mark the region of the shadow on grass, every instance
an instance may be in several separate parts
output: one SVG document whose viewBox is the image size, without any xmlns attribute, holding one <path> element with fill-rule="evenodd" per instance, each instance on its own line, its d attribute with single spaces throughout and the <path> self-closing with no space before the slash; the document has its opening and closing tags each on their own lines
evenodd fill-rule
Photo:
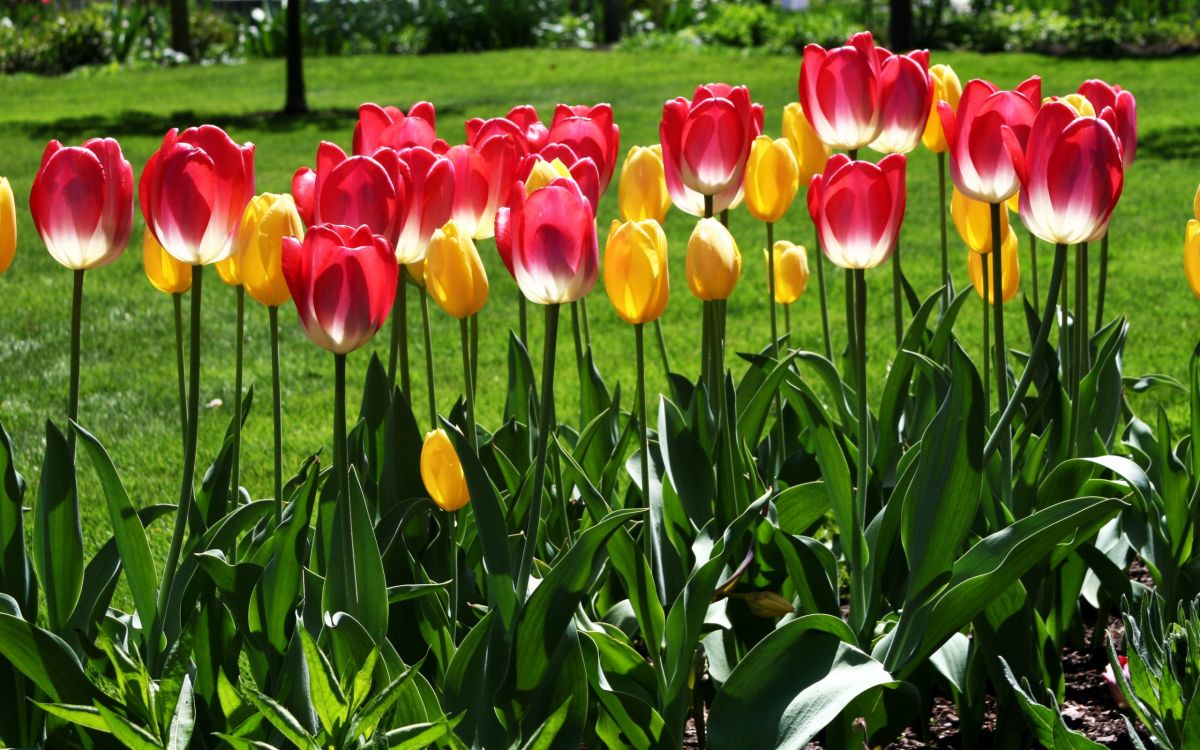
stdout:
<svg viewBox="0 0 1200 750">
<path fill-rule="evenodd" d="M 1167 160 L 1192 159 L 1200 158 L 1200 130 L 1191 125 L 1182 125 L 1139 133 L 1137 155 L 1139 159 L 1144 157 Z"/>
<path fill-rule="evenodd" d="M 265 111 L 230 114 L 181 110 L 167 114 L 138 111 L 126 111 L 109 115 L 92 115 L 37 122 L 19 121 L 6 124 L 7 128 L 23 131 L 32 137 L 49 139 L 76 140 L 101 134 L 110 137 L 135 136 L 161 136 L 173 127 L 184 128 L 206 123 L 237 131 L 248 129 L 281 133 L 313 128 L 324 130 L 340 130 L 357 118 L 357 110 L 353 108 L 327 108 L 299 115 L 287 114 L 277 111 Z"/>
</svg>

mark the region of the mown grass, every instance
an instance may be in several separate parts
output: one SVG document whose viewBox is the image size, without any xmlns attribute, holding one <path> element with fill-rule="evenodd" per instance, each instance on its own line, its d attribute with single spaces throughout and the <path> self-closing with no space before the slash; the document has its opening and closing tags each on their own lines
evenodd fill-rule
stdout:
<svg viewBox="0 0 1200 750">
<path fill-rule="evenodd" d="M 798 58 L 709 53 L 690 54 L 517 51 L 475 55 L 312 59 L 307 70 L 312 115 L 289 119 L 273 114 L 282 102 L 283 63 L 258 61 L 235 66 L 132 71 L 47 79 L 21 77 L 0 79 L 0 173 L 9 176 L 18 197 L 21 241 L 16 263 L 0 283 L 0 418 L 14 437 L 21 471 L 36 478 L 44 441 L 43 420 L 64 421 L 71 274 L 55 264 L 41 246 L 24 204 L 45 143 L 51 137 L 74 143 L 91 136 L 117 136 L 138 172 L 167 129 L 211 122 L 256 145 L 259 190 L 287 191 L 295 168 L 311 163 L 319 139 L 349 144 L 357 105 L 365 100 L 402 104 L 425 98 L 437 103 L 441 135 L 461 142 L 463 119 L 500 115 L 515 103 L 534 103 L 548 120 L 554 103 L 610 101 L 622 130 L 622 147 L 655 142 L 663 99 L 689 94 L 697 83 L 714 80 L 749 84 L 755 100 L 765 104 L 767 132 L 777 136 L 782 105 L 795 98 Z M 1043 76 L 1045 94 L 1068 93 L 1087 77 L 1119 82 L 1138 96 L 1142 143 L 1113 226 L 1109 313 L 1127 315 L 1133 325 L 1124 365 L 1129 373 L 1163 372 L 1183 378 L 1200 319 L 1200 310 L 1181 271 L 1182 234 L 1200 174 L 1200 132 L 1192 106 L 1200 92 L 1193 58 L 1146 61 L 1058 60 L 1023 54 L 938 53 L 933 60 L 951 63 L 964 79 L 983 76 L 1010 87 L 1034 72 Z M 137 244 L 113 266 L 88 274 L 84 324 L 81 422 L 95 432 L 110 450 L 136 503 L 174 502 L 178 488 L 179 448 L 171 302 L 145 282 Z M 281 315 L 286 459 L 289 467 L 328 442 L 332 399 L 330 356 L 306 341 L 289 306 Z M 210 273 L 204 293 L 202 404 L 223 403 L 202 410 L 200 462 L 211 461 L 232 411 L 234 372 L 234 294 Z M 905 271 L 922 297 L 939 283 L 936 159 L 922 150 L 910 158 L 908 211 L 903 236 Z M 515 288 L 488 241 L 480 244 L 494 289 L 481 321 L 480 422 L 494 427 L 504 402 L 506 333 L 516 320 Z M 246 380 L 257 384 L 259 399 L 245 433 L 243 481 L 255 497 L 270 493 L 269 357 L 266 310 L 248 304 Z M 740 209 L 731 220 L 744 256 L 743 279 L 729 305 L 730 352 L 758 349 L 768 341 L 762 227 Z M 674 291 L 664 322 L 676 370 L 698 372 L 700 309 L 683 282 L 683 256 L 693 219 L 674 210 L 668 219 Z M 633 383 L 633 333 L 614 315 L 600 287 L 589 300 L 597 362 L 608 383 Z M 877 383 L 893 353 L 889 268 L 869 273 L 871 367 Z M 433 310 L 439 407 L 447 411 L 461 390 L 457 323 Z M 791 311 L 796 340 L 804 348 L 821 348 L 815 274 L 808 294 Z M 86 466 L 81 490 L 88 547 L 110 535 L 101 498 Z M 575 375 L 569 324 L 559 342 L 559 414 L 574 414 Z M 777 229 L 777 236 L 808 244 L 813 231 L 801 200 Z M 421 336 L 412 328 L 416 412 L 426 422 Z M 844 332 L 840 275 L 831 273 L 830 311 L 837 350 Z M 974 303 L 964 313 L 958 331 L 970 351 L 979 352 L 980 316 Z M 1028 346 L 1015 304 L 1010 306 L 1010 342 L 1016 349 Z M 951 229 L 953 274 L 965 284 L 965 251 Z M 599 223 L 602 238 L 616 210 L 615 185 L 601 204 Z M 1136 397 L 1139 411 L 1151 409 L 1150 399 L 1165 398 L 1172 414 L 1181 414 L 1182 401 L 1162 394 Z M 371 350 L 351 355 L 352 388 L 357 389 Z M 650 389 L 661 392 L 665 381 L 650 346 Z M 1026 242 L 1022 235 L 1023 285 L 1031 291 Z M 541 352 L 540 321 L 535 314 L 531 350 Z M 1048 248 L 1042 245 L 1043 285 L 1048 274 Z M 385 354 L 386 335 L 373 348 Z M 409 321 L 420 320 L 414 304 Z"/>
</svg>

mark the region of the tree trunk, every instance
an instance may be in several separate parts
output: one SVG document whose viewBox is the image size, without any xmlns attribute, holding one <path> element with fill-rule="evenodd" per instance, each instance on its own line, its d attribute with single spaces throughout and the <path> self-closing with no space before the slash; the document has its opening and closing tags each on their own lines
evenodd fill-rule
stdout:
<svg viewBox="0 0 1200 750">
<path fill-rule="evenodd" d="M 308 112 L 303 69 L 302 8 L 302 0 L 289 0 L 287 9 L 286 80 L 286 98 L 284 112 L 290 114 L 299 114 Z"/>
<path fill-rule="evenodd" d="M 912 48 L 913 12 L 911 0 L 890 0 L 890 46 L 898 53 Z"/>
<path fill-rule="evenodd" d="M 191 57 L 192 51 L 187 0 L 170 0 L 171 30 L 171 46 L 176 52 L 180 52 Z"/>
<path fill-rule="evenodd" d="M 605 44 L 610 45 L 614 44 L 620 40 L 622 34 L 624 17 L 624 0 L 603 0 L 603 39 Z"/>
</svg>

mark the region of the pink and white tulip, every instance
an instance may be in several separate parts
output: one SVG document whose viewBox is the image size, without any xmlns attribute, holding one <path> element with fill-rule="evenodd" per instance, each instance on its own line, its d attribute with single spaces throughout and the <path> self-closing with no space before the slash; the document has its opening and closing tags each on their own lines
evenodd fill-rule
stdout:
<svg viewBox="0 0 1200 750">
<path fill-rule="evenodd" d="M 338 145 L 325 141 L 318 146 L 315 169 L 301 168 L 292 178 L 292 193 L 299 213 L 307 225 L 335 224 L 355 227 L 365 225 L 374 233 L 387 237 L 394 235 L 398 212 L 405 204 L 404 182 L 394 180 L 394 175 L 384 165 L 395 160 L 391 149 L 384 149 L 378 154 L 382 160 L 362 155 L 348 156 Z"/>
<path fill-rule="evenodd" d="M 883 124 L 880 107 L 882 60 L 888 53 L 880 54 L 869 31 L 852 35 L 846 45 L 828 51 L 815 43 L 805 46 L 799 79 L 799 98 L 805 114 L 820 139 L 831 148 L 849 151 L 867 146 L 879 137 Z"/>
<path fill-rule="evenodd" d="M 965 87 L 956 111 L 947 102 L 939 102 L 938 109 L 948 146 L 952 179 L 959 191 L 972 199 L 988 203 L 1001 203 L 1017 193 L 1021 186 L 1016 164 L 1022 157 L 1034 119 L 1037 115 L 1042 100 L 1040 78 L 1035 76 L 1020 84 L 1015 91 L 1000 90 L 992 83 L 981 80 L 971 80 Z"/>
<path fill-rule="evenodd" d="M 863 161 L 851 161 L 845 154 L 836 154 L 827 161 L 824 173 L 814 176 L 808 190 L 808 209 L 817 230 L 823 252 L 838 267 L 853 269 L 866 269 L 878 266 L 889 258 L 894 248 L 905 210 L 906 196 L 905 175 L 906 157 L 899 154 L 886 155 L 877 165 Z"/>
<path fill-rule="evenodd" d="M 594 217 L 589 204 L 575 180 L 560 178 L 526 196 L 523 183 L 518 182 L 513 188 L 508 204 L 498 213 L 496 238 L 501 255 L 525 297 L 536 304 L 561 304 L 580 300 L 594 288 L 599 272 L 599 252 Z"/>
<path fill-rule="evenodd" d="M 560 104 L 556 107 L 543 152 L 556 145 L 566 146 L 580 158 L 590 158 L 597 166 L 599 173 L 598 194 L 603 194 L 611 181 L 618 156 L 620 137 L 619 127 L 613 122 L 613 111 L 610 104 L 603 103 L 592 106 L 583 105 L 571 106 Z"/>
<path fill-rule="evenodd" d="M 399 150 L 412 147 L 425 147 L 437 153 L 444 153 L 448 147 L 445 141 L 436 136 L 436 112 L 433 104 L 426 101 L 414 103 L 407 114 L 395 106 L 384 107 L 374 103 L 364 103 L 360 107 L 353 138 L 353 151 L 355 155 L 370 155 L 384 147 Z"/>
<path fill-rule="evenodd" d="M 1132 93 L 1123 89 L 1118 85 L 1111 85 L 1099 79 L 1090 79 L 1082 83 L 1077 91 L 1090 101 L 1097 113 L 1102 112 L 1104 108 L 1112 108 L 1116 119 L 1116 133 L 1122 148 L 1122 160 L 1127 169 L 1134 161 L 1137 149 L 1137 118 L 1136 101 Z"/>
<path fill-rule="evenodd" d="M 426 148 L 415 147 L 396 152 L 399 165 L 398 171 L 405 182 L 406 205 L 402 207 L 398 217 L 393 249 L 398 263 L 406 265 L 423 261 L 434 231 L 450 220 L 454 206 L 455 168 L 451 160 Z"/>
<path fill-rule="evenodd" d="M 932 104 L 933 86 L 929 71 L 929 53 L 926 49 L 903 55 L 887 53 L 881 65 L 880 90 L 880 107 L 881 129 L 878 137 L 871 142 L 870 148 L 882 153 L 910 153 L 919 145 L 927 123 Z"/>
</svg>

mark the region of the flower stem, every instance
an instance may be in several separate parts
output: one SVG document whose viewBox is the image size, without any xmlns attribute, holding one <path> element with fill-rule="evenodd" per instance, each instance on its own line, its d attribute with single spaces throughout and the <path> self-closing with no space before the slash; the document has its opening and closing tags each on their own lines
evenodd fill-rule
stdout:
<svg viewBox="0 0 1200 750">
<path fill-rule="evenodd" d="M 644 363 L 644 324 L 640 323 L 634 325 L 635 335 L 635 346 L 637 373 L 637 404 L 639 411 L 640 468 L 641 486 L 647 509 L 651 506 L 650 495 L 648 441 L 648 411 L 646 397 Z M 654 561 L 652 535 L 647 525 L 642 538 L 647 562 Z"/>
<path fill-rule="evenodd" d="M 334 429 L 334 472 L 337 478 L 340 501 L 348 511 L 350 500 L 348 453 L 346 430 L 346 355 L 334 353 L 335 374 Z"/>
<path fill-rule="evenodd" d="M 857 351 L 855 316 L 855 283 L 853 270 L 848 268 L 844 271 L 845 289 L 845 299 L 847 334 L 847 355 L 852 359 Z M 851 384 L 857 389 L 862 386 L 856 380 L 856 375 L 851 378 Z"/>
<path fill-rule="evenodd" d="M 474 451 L 478 452 L 475 415 L 474 392 L 475 390 L 471 363 L 469 326 L 467 318 L 460 318 L 460 330 L 463 364 L 465 397 L 467 421 L 467 436 Z"/>
<path fill-rule="evenodd" d="M 660 320 L 656 319 L 654 323 L 660 356 L 664 367 L 664 374 L 668 380 L 671 372 L 671 365 L 665 337 Z"/>
<path fill-rule="evenodd" d="M 704 195 L 704 218 L 711 218 L 714 213 L 714 197 L 711 195 Z"/>
<path fill-rule="evenodd" d="M 73 276 L 73 286 L 70 335 L 70 359 L 68 409 L 68 418 L 70 422 L 78 422 L 78 417 L 80 384 L 81 334 L 82 311 L 85 269 L 75 269 Z M 74 458 L 76 439 L 75 430 L 70 430 L 68 438 L 70 455 Z"/>
<path fill-rule="evenodd" d="M 431 429 L 436 429 L 438 425 L 435 386 L 435 377 L 430 320 L 429 315 L 428 297 L 425 286 L 420 288 L 420 298 L 423 328 L 428 399 Z"/>
<path fill-rule="evenodd" d="M 1103 318 L 1107 287 L 1109 248 L 1109 238 L 1106 230 L 1101 240 L 1099 267 L 1098 287 L 1096 304 L 1095 331 L 1099 331 L 1103 325 Z"/>
<path fill-rule="evenodd" d="M 993 203 L 991 207 L 993 288 L 992 295 L 992 305 L 994 314 L 996 382 L 998 397 L 998 411 L 1002 414 L 1007 410 L 1009 395 L 1007 381 L 1007 365 L 1004 323 L 1004 290 L 1001 221 L 1001 212 L 1005 208 L 999 203 Z M 1000 431 L 1001 477 L 1001 499 L 1005 506 L 1011 508 L 1012 496 L 1012 448 L 1010 432 L 1007 426 L 1002 427 L 998 425 L 996 430 Z"/>
<path fill-rule="evenodd" d="M 457 645 L 457 624 L 459 589 L 457 527 L 457 515 L 454 511 L 445 514 L 447 518 L 447 536 L 450 572 L 449 605 L 449 615 L 451 643 Z"/>
<path fill-rule="evenodd" d="M 851 543 L 857 548 L 863 532 L 861 528 L 866 511 L 869 479 L 870 451 L 870 434 L 866 368 L 867 350 L 866 328 L 867 322 L 867 290 L 864 269 L 847 270 L 854 282 L 856 342 L 857 346 L 853 356 L 855 361 L 858 385 L 856 390 L 858 427 L 856 499 L 854 517 L 860 527 L 853 530 L 855 541 Z M 851 575 L 851 602 L 865 602 L 866 588 L 863 578 L 865 572 L 861 567 L 863 562 L 860 553 L 855 552 Z"/>
<path fill-rule="evenodd" d="M 282 444 L 283 436 L 282 425 L 279 341 L 278 306 L 268 307 L 270 330 L 272 373 L 273 423 L 274 431 L 274 480 L 275 520 L 277 527 L 282 521 L 283 494 L 282 457 Z"/>
<path fill-rule="evenodd" d="M 903 302 L 903 275 L 901 263 L 901 244 L 898 234 L 892 257 L 893 281 L 893 309 L 895 344 L 898 350 L 902 342 L 904 325 Z"/>
<path fill-rule="evenodd" d="M 234 438 L 231 478 L 231 487 L 234 494 L 235 504 L 240 501 L 240 467 L 242 422 L 243 416 L 242 412 L 244 343 L 245 287 L 239 284 L 236 288 L 237 309 L 236 313 L 235 374 Z"/>
<path fill-rule="evenodd" d="M 540 414 L 534 478 L 525 534 L 524 546 L 517 578 L 517 602 L 524 602 L 528 588 L 537 541 L 545 481 L 549 438 L 553 428 L 553 386 L 555 357 L 560 305 L 551 304 L 546 306 L 545 319 L 545 333 Z"/>
<path fill-rule="evenodd" d="M 478 359 L 479 327 L 478 314 L 475 314 L 470 317 L 470 345 L 472 398 L 478 381 Z"/>
<path fill-rule="evenodd" d="M 584 297 L 579 300 L 579 304 L 582 321 L 583 337 L 584 344 L 586 349 L 590 350 L 592 345 L 592 341 L 590 329 L 590 324 L 587 303 L 587 298 Z"/>
<path fill-rule="evenodd" d="M 942 309 L 943 313 L 948 309 L 953 297 L 952 282 L 949 268 L 947 222 L 946 189 L 946 152 L 938 153 L 940 224 L 941 256 L 942 282 L 944 292 Z"/>
<path fill-rule="evenodd" d="M 525 343 L 528 347 L 527 307 L 527 301 L 522 292 L 518 289 L 519 325 L 519 332 L 522 343 Z"/>
<path fill-rule="evenodd" d="M 820 247 L 820 240 L 818 236 L 815 243 L 816 248 L 815 261 L 817 268 L 821 315 L 825 357 L 832 363 L 833 355 L 827 301 L 827 296 L 824 269 L 824 255 Z"/>
<path fill-rule="evenodd" d="M 1035 299 L 1040 299 L 1039 282 L 1037 255 L 1037 240 L 1035 235 L 1031 231 L 1028 234 L 1030 248 L 1033 288 L 1033 295 Z"/>
<path fill-rule="evenodd" d="M 176 356 L 181 433 L 181 443 L 184 450 L 186 450 L 187 431 L 187 398 L 183 335 L 182 293 L 173 293 L 176 351 Z"/>
<path fill-rule="evenodd" d="M 772 222 L 766 222 L 768 269 L 768 304 L 770 312 L 771 344 L 773 357 L 777 363 L 780 357 L 778 344 L 779 338 L 777 324 L 775 260 L 774 247 L 774 226 Z M 776 464 L 772 468 L 772 475 L 776 477 L 783 458 L 783 417 L 782 400 L 777 394 L 774 399 L 778 434 L 775 452 Z"/>
<path fill-rule="evenodd" d="M 785 334 L 788 337 L 789 345 L 794 347 L 794 342 L 791 341 L 791 333 L 792 331 L 790 319 L 790 304 L 785 304 L 783 307 Z"/>
<path fill-rule="evenodd" d="M 396 294 L 393 304 L 392 317 L 392 332 L 389 359 L 389 389 L 394 390 L 397 379 L 397 367 L 399 362 L 401 388 L 406 398 L 411 402 L 410 378 L 408 356 L 407 327 L 407 295 L 404 264 L 400 264 Z"/>
<path fill-rule="evenodd" d="M 991 358 L 990 332 L 991 328 L 990 317 L 990 299 L 991 295 L 990 286 L 991 279 L 988 270 L 988 264 L 991 259 L 987 256 L 982 256 L 980 260 L 981 266 L 981 280 L 983 293 L 981 302 L 983 335 L 982 357 L 983 367 L 983 393 L 985 397 L 985 413 L 991 410 L 986 407 L 986 403 L 990 402 L 991 394 L 990 384 Z"/>
</svg>

